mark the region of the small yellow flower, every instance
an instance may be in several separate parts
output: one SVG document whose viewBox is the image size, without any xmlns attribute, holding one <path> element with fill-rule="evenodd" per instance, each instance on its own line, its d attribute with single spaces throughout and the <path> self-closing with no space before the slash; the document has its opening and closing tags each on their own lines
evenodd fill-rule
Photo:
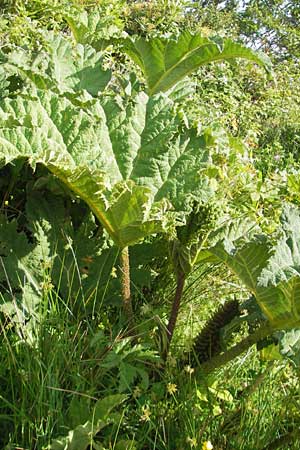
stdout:
<svg viewBox="0 0 300 450">
<path fill-rule="evenodd" d="M 213 448 L 213 446 L 211 442 L 210 441 L 206 441 L 203 443 L 202 450 L 212 450 Z"/>
<path fill-rule="evenodd" d="M 40 286 L 42 290 L 48 292 L 46 291 L 51 291 L 54 287 L 53 282 L 52 284 L 51 280 L 47 280 L 43 281 L 40 285 Z"/>
<path fill-rule="evenodd" d="M 140 418 L 140 421 L 146 422 L 150 421 L 150 417 L 151 413 L 150 409 L 148 405 L 143 405 L 142 408 L 142 413 L 143 413 Z"/>
<path fill-rule="evenodd" d="M 117 278 L 117 271 L 116 267 L 113 267 L 111 271 L 111 277 L 113 278 Z"/>
<path fill-rule="evenodd" d="M 4 205 L 7 206 L 9 205 L 9 201 L 7 200 L 5 200 Z"/>
<path fill-rule="evenodd" d="M 194 372 L 194 368 L 193 368 L 189 365 L 188 365 L 184 367 L 185 372 L 186 372 L 190 375 L 192 375 Z"/>
<path fill-rule="evenodd" d="M 192 437 L 188 437 L 186 441 L 192 448 L 197 446 L 197 441 L 195 437 L 191 438 Z"/>
<path fill-rule="evenodd" d="M 167 392 L 172 395 L 173 393 L 174 395 L 177 391 L 177 385 L 173 383 L 168 383 L 167 386 Z"/>
</svg>

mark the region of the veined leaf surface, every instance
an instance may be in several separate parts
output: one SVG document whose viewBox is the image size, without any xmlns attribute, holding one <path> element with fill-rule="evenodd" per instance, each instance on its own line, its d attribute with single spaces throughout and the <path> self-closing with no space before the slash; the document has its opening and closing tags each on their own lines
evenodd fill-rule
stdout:
<svg viewBox="0 0 300 450">
<path fill-rule="evenodd" d="M 113 23 L 112 22 L 113 17 L 104 12 L 100 7 L 98 8 L 94 8 L 88 12 L 86 11 L 77 11 L 72 10 L 66 13 L 64 16 L 68 24 L 77 43 L 88 44 L 97 50 L 104 50 L 110 43 L 112 38 L 116 38 L 120 37 L 122 33 L 123 25 L 118 19 L 114 18 Z"/>
<path fill-rule="evenodd" d="M 74 46 L 69 39 L 60 35 L 55 35 L 47 32 L 44 36 L 47 51 L 31 52 L 25 49 L 20 48 L 9 53 L 1 55 L 4 62 L 4 67 L 7 72 L 17 72 L 31 80 L 39 89 L 51 89 L 60 92 L 75 92 L 86 90 L 90 95 L 95 96 L 104 90 L 111 78 L 111 72 L 102 68 L 102 54 L 96 51 L 89 45 L 80 45 Z"/>
<path fill-rule="evenodd" d="M 181 33 L 177 39 L 170 39 L 156 38 L 149 40 L 142 37 L 136 39 L 128 38 L 124 41 L 123 48 L 124 50 L 142 70 L 147 82 L 149 93 L 152 95 L 161 91 L 167 91 L 179 81 L 203 65 L 216 61 L 238 58 L 244 58 L 254 62 L 262 66 L 269 72 L 271 71 L 271 62 L 267 56 L 228 39 L 223 39 L 219 37 L 203 37 L 199 33 L 193 34 L 187 30 Z"/>
<path fill-rule="evenodd" d="M 209 158 L 209 149 L 215 145 L 218 139 L 217 135 L 212 136 L 208 133 L 197 137 L 195 130 L 184 129 L 174 109 L 174 102 L 163 93 L 151 98 L 142 92 L 133 99 L 125 101 L 118 97 L 102 101 L 94 99 L 81 105 L 74 104 L 73 100 L 45 90 L 38 90 L 30 96 L 24 95 L 12 100 L 6 99 L 0 103 L 0 161 L 3 166 L 21 157 L 28 159 L 33 168 L 38 162 L 44 165 L 87 203 L 119 247 L 130 245 L 151 234 L 169 230 L 178 218 L 190 208 L 192 199 L 206 198 L 211 194 L 208 182 L 201 172 Z"/>
<path fill-rule="evenodd" d="M 299 325 L 300 321 L 300 223 L 300 214 L 298 209 L 289 205 L 285 205 L 281 220 L 281 236 L 275 245 L 264 236 L 259 236 L 246 242 L 242 237 L 229 245 L 225 238 L 209 250 L 212 255 L 227 264 L 243 283 L 255 296 L 263 312 L 275 328 L 279 326 L 289 328 Z"/>
</svg>

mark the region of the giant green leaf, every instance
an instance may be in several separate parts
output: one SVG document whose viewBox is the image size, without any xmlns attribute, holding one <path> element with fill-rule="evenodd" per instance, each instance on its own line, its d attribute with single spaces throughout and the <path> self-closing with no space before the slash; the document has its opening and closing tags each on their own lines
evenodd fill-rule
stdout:
<svg viewBox="0 0 300 450">
<path fill-rule="evenodd" d="M 49 89 L 56 90 L 60 92 L 75 92 L 85 90 L 93 96 L 104 90 L 111 78 L 111 72 L 102 68 L 102 54 L 95 51 L 91 46 L 79 44 L 75 47 L 68 38 L 61 35 L 56 35 L 49 33 L 44 35 L 45 43 L 46 47 L 37 52 L 32 52 L 22 48 L 19 48 L 2 56 L 6 72 L 16 72 L 28 78 L 40 89 Z"/>
<path fill-rule="evenodd" d="M 108 46 L 112 38 L 118 38 L 122 35 L 123 23 L 114 16 L 107 13 L 107 11 L 101 10 L 101 6 L 97 7 L 87 12 L 86 10 L 82 11 L 74 10 L 67 11 L 64 16 L 68 24 L 77 43 L 88 44 L 97 50 L 102 50 Z"/>
<path fill-rule="evenodd" d="M 218 259 L 224 262 L 239 278 L 246 287 L 254 294 L 259 305 L 265 315 L 274 327 L 292 328 L 300 324 L 300 223 L 300 212 L 295 206 L 285 205 L 283 211 L 281 219 L 280 235 L 276 243 L 271 239 L 263 235 L 259 235 L 247 241 L 242 236 L 229 244 L 225 237 L 208 251 Z"/>
<path fill-rule="evenodd" d="M 226 60 L 237 58 L 244 58 L 254 62 L 264 67 L 267 71 L 271 71 L 271 62 L 267 56 L 228 39 L 223 39 L 219 37 L 204 37 L 198 33 L 194 34 L 188 31 L 183 31 L 176 39 L 164 38 L 159 38 L 147 39 L 142 37 L 136 38 L 127 38 L 122 45 L 124 50 L 142 70 L 146 79 L 149 92 L 151 95 L 158 92 L 168 90 L 183 78 L 193 72 L 201 66 L 215 61 Z"/>
<path fill-rule="evenodd" d="M 95 99 L 78 106 L 71 100 L 47 90 L 39 90 L 29 95 L 24 94 L 15 99 L 5 99 L 0 104 L 0 164 L 4 165 L 22 157 L 27 159 L 33 168 L 39 163 L 43 164 L 68 187 L 87 203 L 119 247 L 130 245 L 148 235 L 167 230 L 190 209 L 193 200 L 207 199 L 210 194 L 210 186 L 201 171 L 209 159 L 209 151 L 218 143 L 218 135 L 205 132 L 199 137 L 195 130 L 184 128 L 176 113 L 174 101 L 164 94 L 149 97 L 142 92 L 132 99 L 123 100 L 118 96 L 104 100 Z"/>
</svg>

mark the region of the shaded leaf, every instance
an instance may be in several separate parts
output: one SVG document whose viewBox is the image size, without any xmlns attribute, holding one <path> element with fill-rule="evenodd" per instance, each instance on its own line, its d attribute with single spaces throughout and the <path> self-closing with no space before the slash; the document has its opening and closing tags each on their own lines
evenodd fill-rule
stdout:
<svg viewBox="0 0 300 450">
<path fill-rule="evenodd" d="M 93 444 L 93 439 L 102 428 L 111 423 L 115 422 L 116 417 L 110 412 L 127 398 L 125 395 L 117 394 L 115 395 L 108 396 L 100 400 L 98 400 L 91 415 L 91 419 L 82 425 L 78 425 L 75 429 L 68 432 L 67 436 L 56 439 L 48 446 L 49 450 L 86 450 L 87 446 Z"/>
</svg>

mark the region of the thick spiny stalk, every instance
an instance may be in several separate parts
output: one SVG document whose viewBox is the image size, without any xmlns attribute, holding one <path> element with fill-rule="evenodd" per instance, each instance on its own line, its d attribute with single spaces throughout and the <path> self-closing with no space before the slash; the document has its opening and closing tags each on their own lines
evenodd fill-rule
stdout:
<svg viewBox="0 0 300 450">
<path fill-rule="evenodd" d="M 255 332 L 244 339 L 236 345 L 224 353 L 220 355 L 213 357 L 210 361 L 206 362 L 200 366 L 202 372 L 206 374 L 213 372 L 216 369 L 226 364 L 247 350 L 253 345 L 265 338 L 269 336 L 274 332 L 274 328 L 270 324 L 266 324 L 257 329 Z"/>
</svg>

